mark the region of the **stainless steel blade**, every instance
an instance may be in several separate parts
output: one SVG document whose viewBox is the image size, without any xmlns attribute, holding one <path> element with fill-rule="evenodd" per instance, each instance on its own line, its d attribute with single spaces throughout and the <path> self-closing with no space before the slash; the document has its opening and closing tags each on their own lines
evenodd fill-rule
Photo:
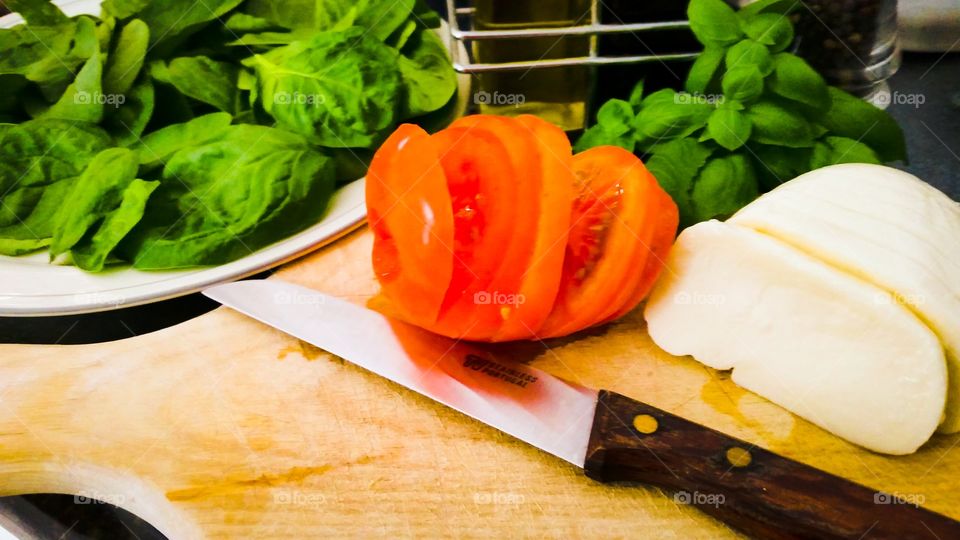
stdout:
<svg viewBox="0 0 960 540">
<path fill-rule="evenodd" d="M 252 280 L 219 285 L 203 291 L 205 295 L 240 312 L 349 361 L 374 373 L 435 400 L 578 466 L 583 466 L 597 401 L 597 391 L 571 383 L 525 365 L 498 358 L 480 346 L 454 341 L 390 319 L 370 309 L 303 287 L 275 280 Z"/>
</svg>

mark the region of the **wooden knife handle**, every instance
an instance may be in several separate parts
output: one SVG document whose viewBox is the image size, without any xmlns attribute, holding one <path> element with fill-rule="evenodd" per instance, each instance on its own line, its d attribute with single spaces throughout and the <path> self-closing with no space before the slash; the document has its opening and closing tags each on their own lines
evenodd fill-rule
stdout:
<svg viewBox="0 0 960 540">
<path fill-rule="evenodd" d="M 693 505 L 733 527 L 755 537 L 770 538 L 960 538 L 960 523 L 897 498 L 781 456 L 653 407 L 609 391 L 601 391 L 585 463 L 585 472 L 591 478 L 605 482 L 638 482 L 654 485 L 672 492 L 677 503 Z"/>
</svg>

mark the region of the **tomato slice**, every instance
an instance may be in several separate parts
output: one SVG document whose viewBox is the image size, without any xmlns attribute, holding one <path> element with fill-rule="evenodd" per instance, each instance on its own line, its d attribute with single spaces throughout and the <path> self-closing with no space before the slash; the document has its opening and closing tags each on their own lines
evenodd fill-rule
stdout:
<svg viewBox="0 0 960 540">
<path fill-rule="evenodd" d="M 492 341 L 503 341 L 534 338 L 553 308 L 559 289 L 571 217 L 570 202 L 573 198 L 575 179 L 571 144 L 564 131 L 550 123 L 532 115 L 521 115 L 514 120 L 527 130 L 539 150 L 539 183 L 524 180 L 528 192 L 529 207 L 525 209 L 532 221 L 530 228 L 537 233 L 531 244 L 522 248 L 529 253 L 519 285 L 517 298 L 521 300 L 510 317 L 505 320 Z"/>
<path fill-rule="evenodd" d="M 648 220 L 646 210 L 654 186 L 648 179 L 649 174 L 636 156 L 620 147 L 603 146 L 590 149 L 573 157 L 573 164 L 577 179 L 577 195 L 574 199 L 570 233 L 566 249 L 559 293 L 553 310 L 538 334 L 542 338 L 561 336 L 602 322 L 611 309 L 620 308 L 614 303 L 621 298 L 625 283 L 635 283 L 630 272 L 640 274 L 640 269 L 633 267 L 637 250 L 644 249 L 642 243 Z"/>
<path fill-rule="evenodd" d="M 429 327 L 436 319 L 442 304 L 447 284 L 451 281 L 453 270 L 453 257 L 450 250 L 454 240 L 454 223 L 451 200 L 447 192 L 445 176 L 439 162 L 437 145 L 424 130 L 415 125 L 403 124 L 387 139 L 373 157 L 366 179 L 366 200 L 369 225 L 374 235 L 373 266 L 383 294 L 390 302 L 393 314 L 414 324 Z"/>
<path fill-rule="evenodd" d="M 452 126 L 431 136 L 439 150 L 439 160 L 446 178 L 446 189 L 452 202 L 454 225 L 454 241 L 452 245 L 453 270 L 436 324 L 430 330 L 454 338 L 479 339 L 490 338 L 502 321 L 491 304 L 481 302 L 490 292 L 504 263 L 504 239 L 510 236 L 518 206 L 517 185 L 509 180 L 517 177 L 506 146 L 497 136 L 486 131 L 472 128 Z"/>
<path fill-rule="evenodd" d="M 615 313 L 608 320 L 617 319 L 633 309 L 648 296 L 658 278 L 664 269 L 666 259 L 675 240 L 679 221 L 678 207 L 669 195 L 658 184 L 654 192 L 653 202 L 657 208 L 654 220 L 654 232 L 650 247 L 650 253 L 643 270 L 640 281 L 629 300 Z"/>
</svg>

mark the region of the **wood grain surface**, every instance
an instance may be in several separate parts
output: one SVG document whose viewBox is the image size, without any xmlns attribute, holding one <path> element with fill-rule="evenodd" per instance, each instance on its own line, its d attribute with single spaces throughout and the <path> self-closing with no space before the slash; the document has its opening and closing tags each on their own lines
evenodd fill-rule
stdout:
<svg viewBox="0 0 960 540">
<path fill-rule="evenodd" d="M 109 343 L 74 346 L 0 345 L 0 495 L 46 492 L 71 494 L 115 503 L 146 519 L 171 538 L 448 537 L 588 537 L 725 538 L 736 534 L 681 500 L 649 487 L 607 486 L 586 478 L 579 469 L 228 309 L 223 308 L 160 332 Z M 660 351 L 647 337 L 639 311 L 616 323 L 566 339 L 501 347 L 501 351 L 572 381 L 615 391 L 691 420 L 955 518 L 959 518 L 960 436 L 937 436 L 913 456 L 887 457 L 860 450 L 731 383 L 727 375 Z M 364 229 L 278 271 L 275 276 L 361 303 L 378 290 L 369 265 L 371 235 Z"/>
</svg>

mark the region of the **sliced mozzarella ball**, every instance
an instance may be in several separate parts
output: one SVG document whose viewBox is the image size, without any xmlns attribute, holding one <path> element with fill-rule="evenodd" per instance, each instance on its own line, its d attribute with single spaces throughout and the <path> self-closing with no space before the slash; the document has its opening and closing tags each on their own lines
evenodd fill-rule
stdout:
<svg viewBox="0 0 960 540">
<path fill-rule="evenodd" d="M 911 454 L 932 435 L 941 419 L 946 398 L 947 373 L 942 345 L 930 329 L 902 304 L 877 302 L 884 291 L 764 234 L 713 220 L 693 226 L 681 234 L 667 261 L 666 269 L 644 312 L 651 336 L 658 345 L 673 355 L 690 355 L 710 367 L 733 370 L 732 380 L 843 438 L 870 449 L 889 454 Z"/>
<path fill-rule="evenodd" d="M 877 296 L 877 303 L 898 302 L 907 305 L 940 337 L 947 352 L 949 379 L 948 403 L 941 432 L 960 432 L 960 206 L 943 193 L 908 173 L 880 165 L 846 164 L 818 169 L 785 184 L 744 208 L 727 222 L 772 235 L 829 264 L 875 284 L 884 291 Z"/>
</svg>

